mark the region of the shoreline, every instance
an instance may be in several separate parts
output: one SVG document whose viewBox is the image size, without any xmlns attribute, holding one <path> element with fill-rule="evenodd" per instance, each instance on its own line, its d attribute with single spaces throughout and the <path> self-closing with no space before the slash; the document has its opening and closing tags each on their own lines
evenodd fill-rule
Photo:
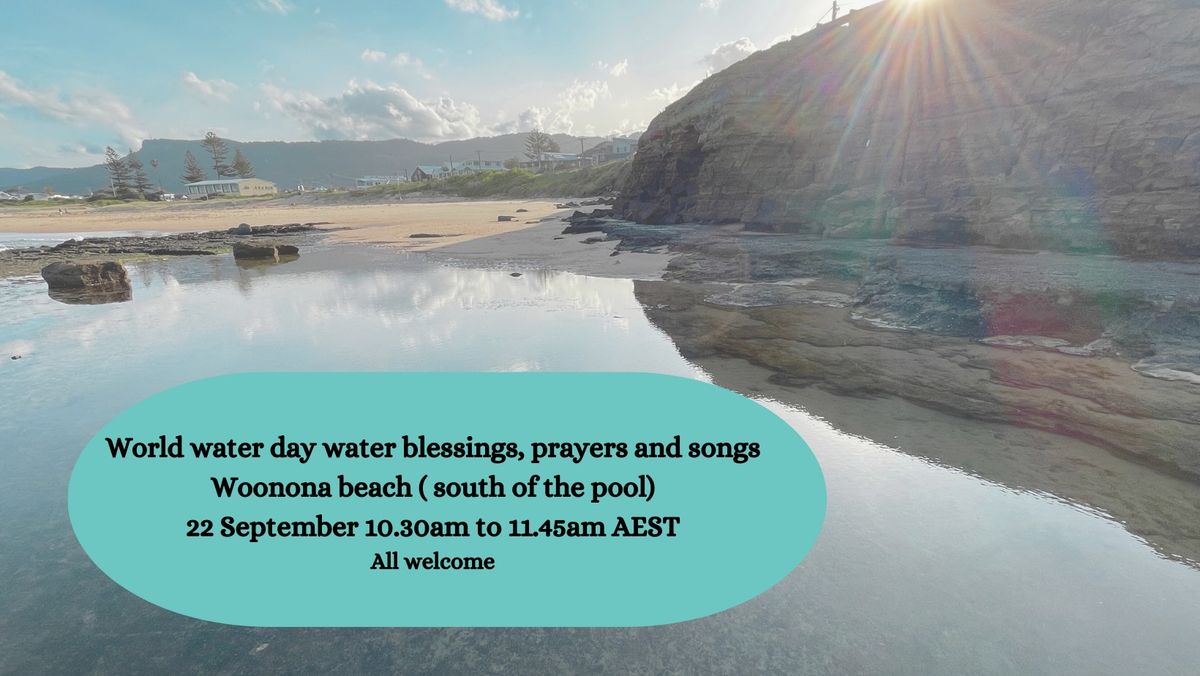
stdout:
<svg viewBox="0 0 1200 676">
<path fill-rule="evenodd" d="M 296 236 L 303 243 L 421 254 L 429 261 L 450 266 L 515 271 L 552 270 L 634 280 L 636 296 L 651 322 L 667 335 L 685 357 L 709 371 L 718 381 L 751 395 L 764 394 L 834 420 L 843 429 L 1018 489 L 1044 491 L 1107 513 L 1169 557 L 1192 562 L 1200 561 L 1200 532 L 1178 522 L 1165 538 L 1154 524 L 1177 521 L 1171 504 L 1191 504 L 1179 498 L 1199 491 L 1195 465 L 1185 456 L 1166 452 L 1179 430 L 1196 423 L 1186 409 L 1199 395 L 1190 384 L 1159 380 L 1135 371 L 1128 359 L 1112 354 L 1066 354 L 1038 344 L 998 344 L 913 329 L 886 330 L 855 319 L 853 282 L 829 269 L 809 280 L 788 280 L 791 268 L 713 268 L 708 257 L 740 241 L 737 250 L 762 263 L 748 242 L 762 239 L 715 231 L 683 241 L 666 229 L 607 220 L 599 229 L 562 233 L 571 220 L 547 203 L 548 214 L 532 222 L 483 222 L 482 217 L 519 203 L 474 202 L 477 229 L 471 237 L 410 239 L 415 227 L 431 235 L 455 222 L 448 218 L 439 224 L 420 219 L 348 230 L 312 230 Z M 992 428 L 998 437 L 982 436 L 970 443 L 988 450 L 974 455 L 944 443 L 921 449 L 917 439 L 889 438 L 887 419 L 898 429 L 916 414 L 938 419 L 949 431 L 954 420 L 963 420 L 965 435 Z M 1176 498 L 1159 500 L 1153 491 L 1138 491 L 1117 501 L 1103 492 L 1104 477 L 1118 473 L 1136 477 L 1135 485 L 1156 485 Z M 852 410 L 870 411 L 871 423 L 856 424 Z M 1085 429 L 1103 430 L 1103 438 L 1086 438 Z M 442 203 L 443 210 L 462 210 L 462 203 Z M 742 371 L 757 374 L 743 384 Z M 427 208 L 411 210 L 414 216 L 430 213 Z M 935 379 L 934 390 L 920 383 Z M 1045 455 L 1038 448 L 1062 451 Z M 1064 462 L 1076 469 L 1062 472 Z"/>
<path fill-rule="evenodd" d="M 308 243 L 291 241 L 301 227 L 307 237 L 320 236 L 332 242 L 383 246 L 405 251 L 427 251 L 526 229 L 565 213 L 556 202 L 541 200 L 470 201 L 466 202 L 418 202 L 348 206 L 300 207 L 269 205 L 256 208 L 225 208 L 225 204 L 208 208 L 110 210 L 106 208 L 87 213 L 43 214 L 37 222 L 0 212 L 0 233 L 39 238 L 55 234 L 77 237 L 96 233 L 87 246 L 7 248 L 0 250 L 0 278 L 36 274 L 46 265 L 57 260 L 83 263 L 110 260 L 122 262 L 187 255 L 208 255 L 226 252 L 236 238 L 231 231 L 243 223 L 266 230 L 255 237 L 276 237 L 274 230 L 288 230 L 285 244 Z M 97 237 L 114 233 L 129 233 L 106 241 Z"/>
<path fill-rule="evenodd" d="M 241 201 L 174 204 L 116 205 L 83 210 L 68 208 L 61 214 L 55 209 L 0 209 L 0 233 L 41 235 L 58 233 L 121 232 L 187 233 L 225 230 L 246 222 L 253 226 L 286 223 L 323 223 L 347 233 L 362 230 L 371 234 L 341 234 L 346 240 L 404 244 L 410 235 L 424 232 L 457 235 L 452 241 L 462 241 L 517 229 L 559 211 L 554 200 L 481 200 L 378 202 L 363 204 L 323 204 L 307 200 L 272 199 L 264 201 L 245 202 Z M 431 248 L 430 242 L 418 242 L 412 248 Z M 499 222 L 498 216 L 513 216 L 515 221 Z"/>
</svg>

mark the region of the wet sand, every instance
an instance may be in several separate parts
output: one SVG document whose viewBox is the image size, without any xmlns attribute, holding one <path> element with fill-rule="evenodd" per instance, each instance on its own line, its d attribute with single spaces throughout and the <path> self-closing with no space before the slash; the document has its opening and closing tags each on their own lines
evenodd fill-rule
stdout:
<svg viewBox="0 0 1200 676">
<path fill-rule="evenodd" d="M 455 242 L 429 253 L 438 261 L 477 267 L 557 270 L 598 277 L 617 277 L 636 280 L 657 280 L 662 278 L 670 258 L 665 252 L 658 253 L 618 250 L 619 240 L 606 238 L 595 233 L 564 235 L 565 222 L 558 217 L 533 226 L 484 238 Z"/>
<path fill-rule="evenodd" d="M 34 233 L 143 232 L 195 232 L 228 229 L 244 222 L 256 226 L 295 223 L 328 223 L 327 228 L 337 230 L 333 237 L 346 241 L 388 244 L 414 250 L 424 250 L 521 229 L 559 211 L 553 201 L 537 200 L 382 203 L 378 204 L 320 204 L 277 199 L 262 201 L 211 202 L 122 205 L 93 208 L 72 205 L 62 215 L 56 208 L 14 208 L 0 211 L 0 232 Z M 434 238 L 410 238 L 414 234 L 440 235 Z M 513 216 L 514 221 L 500 222 L 498 216 Z"/>
</svg>

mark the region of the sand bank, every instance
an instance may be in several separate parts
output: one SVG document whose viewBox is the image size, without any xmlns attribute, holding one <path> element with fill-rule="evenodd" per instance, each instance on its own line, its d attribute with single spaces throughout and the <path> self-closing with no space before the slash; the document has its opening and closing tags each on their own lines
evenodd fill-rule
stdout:
<svg viewBox="0 0 1200 676">
<path fill-rule="evenodd" d="M 126 205 L 94 208 L 71 206 L 64 214 L 53 208 L 14 208 L 0 211 L 0 232 L 17 233 L 158 232 L 195 232 L 226 229 L 245 222 L 254 225 L 297 223 L 329 223 L 328 228 L 341 229 L 333 235 L 339 240 L 391 244 L 411 249 L 425 249 L 518 230 L 557 211 L 553 202 L 542 200 L 435 202 L 415 202 L 359 205 L 334 205 L 290 204 L 283 199 L 260 202 L 229 202 Z M 443 235 L 437 238 L 413 239 L 412 234 Z M 499 222 L 498 216 L 513 216 L 515 221 Z"/>
</svg>

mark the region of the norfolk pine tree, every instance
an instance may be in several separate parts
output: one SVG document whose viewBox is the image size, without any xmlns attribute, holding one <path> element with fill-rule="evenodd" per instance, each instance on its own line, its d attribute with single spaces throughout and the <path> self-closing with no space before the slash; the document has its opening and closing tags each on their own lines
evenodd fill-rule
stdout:
<svg viewBox="0 0 1200 676">
<path fill-rule="evenodd" d="M 253 165 L 249 161 L 243 154 L 240 148 L 236 148 L 234 159 L 232 166 L 234 173 L 240 178 L 246 179 L 255 177 Z"/>
<path fill-rule="evenodd" d="M 185 171 L 181 179 L 186 184 L 207 180 L 207 177 L 194 155 L 189 150 L 185 154 Z"/>
</svg>

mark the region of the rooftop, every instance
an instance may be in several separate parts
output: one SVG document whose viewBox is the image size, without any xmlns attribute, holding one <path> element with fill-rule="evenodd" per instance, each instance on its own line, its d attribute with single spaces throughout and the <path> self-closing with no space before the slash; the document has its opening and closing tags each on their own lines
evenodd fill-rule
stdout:
<svg viewBox="0 0 1200 676">
<path fill-rule="evenodd" d="M 252 178 L 247 179 L 239 178 L 228 178 L 230 179 L 208 180 L 186 184 L 190 186 L 202 186 L 235 183 L 251 180 L 264 180 L 266 179 Z"/>
</svg>

